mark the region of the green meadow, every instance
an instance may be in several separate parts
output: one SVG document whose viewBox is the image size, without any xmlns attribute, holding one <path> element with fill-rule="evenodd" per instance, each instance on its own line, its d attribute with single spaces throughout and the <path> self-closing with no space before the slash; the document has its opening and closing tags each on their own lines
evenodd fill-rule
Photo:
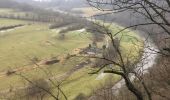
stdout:
<svg viewBox="0 0 170 100">
<path fill-rule="evenodd" d="M 9 70 L 22 68 L 25 69 L 30 69 L 28 70 L 18 72 L 31 80 L 36 78 L 39 79 L 47 79 L 53 77 L 61 76 L 75 67 L 75 66 L 88 58 L 81 57 L 79 58 L 72 58 L 67 61 L 63 63 L 57 63 L 53 65 L 47 66 L 49 65 L 43 65 L 39 68 L 33 68 L 35 65 L 29 60 L 35 57 L 41 61 L 54 57 L 64 56 L 68 54 L 73 52 L 75 49 L 80 48 L 87 47 L 92 41 L 88 38 L 92 35 L 86 32 L 82 33 L 78 31 L 74 31 L 66 33 L 64 40 L 58 39 L 59 35 L 59 29 L 51 30 L 49 28 L 49 24 L 45 23 L 32 22 L 19 20 L 8 19 L 4 19 L 0 18 L 0 26 L 7 26 L 20 24 L 24 24 L 24 26 L 13 29 L 8 31 L 0 32 L 0 87 L 0 91 L 9 89 L 11 86 L 14 88 L 25 86 L 24 85 L 25 80 L 21 77 L 17 75 L 4 76 L 3 74 Z M 115 82 L 121 78 L 115 75 L 107 74 L 102 80 L 97 80 L 98 75 L 92 75 L 88 74 L 91 70 L 90 66 L 86 66 L 72 73 L 63 83 L 61 87 L 67 96 L 69 100 L 74 100 L 75 97 L 81 93 L 88 96 L 95 90 L 101 87 L 101 84 L 106 84 L 110 81 Z M 123 36 L 121 44 L 122 51 L 125 57 L 131 53 L 132 59 L 138 58 L 138 52 L 141 48 L 142 43 L 139 37 L 136 33 L 130 30 L 121 33 L 118 37 Z M 115 24 L 111 27 L 113 34 L 123 28 Z M 132 42 L 137 41 L 135 45 Z M 131 49 L 133 45 L 133 53 Z M 47 75 L 45 72 L 51 73 Z M 47 99 L 52 100 L 48 96 Z M 57 91 L 53 90 L 54 94 Z M 52 79 L 56 82 L 58 80 Z M 0 12 L 4 12 L 1 9 Z"/>
</svg>

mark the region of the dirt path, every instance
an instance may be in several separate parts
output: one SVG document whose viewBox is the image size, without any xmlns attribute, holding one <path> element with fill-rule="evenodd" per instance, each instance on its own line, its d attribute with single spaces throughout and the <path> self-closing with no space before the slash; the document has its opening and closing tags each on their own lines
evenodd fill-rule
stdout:
<svg viewBox="0 0 170 100">
<path fill-rule="evenodd" d="M 81 63 L 80 63 L 70 70 L 69 71 L 59 75 L 53 76 L 44 80 L 48 81 L 47 82 L 50 80 L 48 79 L 61 81 L 66 79 L 77 71 L 83 68 L 91 63 L 91 61 L 89 60 L 87 60 L 85 61 Z M 11 91 L 11 89 L 9 88 L 4 90 L 0 90 L 0 94 L 5 94 L 10 92 L 15 92 L 15 91 L 27 88 L 27 86 L 22 86 L 24 87 L 18 87 L 14 89 Z"/>
<path fill-rule="evenodd" d="M 37 64 L 30 64 L 26 65 L 23 67 L 21 67 L 10 70 L 5 71 L 0 73 L 0 78 L 7 77 L 11 75 L 14 75 L 12 74 L 19 72 L 17 73 L 21 72 L 25 72 L 35 69 L 45 66 L 43 64 L 39 63 Z M 8 75 L 8 73 L 11 73 L 11 74 Z M 10 72 L 8 72 L 8 71 L 9 71 Z"/>
</svg>

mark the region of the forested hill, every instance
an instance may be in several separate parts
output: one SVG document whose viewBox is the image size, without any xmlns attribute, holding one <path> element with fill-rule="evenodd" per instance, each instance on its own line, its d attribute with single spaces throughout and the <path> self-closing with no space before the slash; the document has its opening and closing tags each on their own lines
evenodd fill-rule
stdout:
<svg viewBox="0 0 170 100">
<path fill-rule="evenodd" d="M 0 8 L 8 8 L 9 10 L 9 8 L 22 10 L 25 11 L 31 11 L 35 9 L 36 9 L 38 8 L 34 7 L 31 5 L 25 2 L 20 3 L 22 2 L 18 2 L 14 0 L 0 0 Z M 29 0 L 27 0 L 27 1 L 28 1 Z"/>
<path fill-rule="evenodd" d="M 88 6 L 87 2 L 85 1 L 87 0 L 14 0 L 21 3 L 26 3 L 30 5 L 42 7 L 55 7 L 59 9 L 65 10 L 69 10 L 73 8 L 79 8 Z"/>
<path fill-rule="evenodd" d="M 11 0 L 0 0 L 0 8 L 14 8 L 20 5 L 19 4 L 19 3 L 16 2 Z"/>
<path fill-rule="evenodd" d="M 71 9 L 77 7 L 77 8 L 82 7 L 88 6 L 87 5 L 86 0 L 53 0 L 50 4 L 50 5 L 54 6 L 58 5 L 56 6 L 59 6 L 59 8 L 67 9 Z"/>
</svg>

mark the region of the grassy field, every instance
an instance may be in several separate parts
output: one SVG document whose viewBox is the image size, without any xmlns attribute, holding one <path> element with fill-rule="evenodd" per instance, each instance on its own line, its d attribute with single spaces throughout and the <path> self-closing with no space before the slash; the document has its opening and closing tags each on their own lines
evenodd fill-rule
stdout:
<svg viewBox="0 0 170 100">
<path fill-rule="evenodd" d="M 5 13 L 10 13 L 14 11 L 11 9 L 1 8 L 0 11 L 0 13 L 5 14 L 3 13 L 7 14 Z"/>
<path fill-rule="evenodd" d="M 0 27 L 13 25 L 22 24 L 27 24 L 32 22 L 28 22 L 19 20 L 10 19 L 6 19 L 0 18 L 0 23 L 1 21 L 0 26 Z"/>
<path fill-rule="evenodd" d="M 0 9 L 0 15 L 7 15 L 11 14 L 15 16 L 21 15 L 19 16 L 25 16 L 26 12 L 25 12 L 15 9 L 1 8 Z M 30 13 L 32 12 L 28 12 L 26 13 Z"/>
<path fill-rule="evenodd" d="M 109 13 L 109 11 L 106 12 L 100 11 L 98 9 L 90 7 L 84 7 L 80 8 L 74 8 L 71 10 L 75 12 L 79 12 L 79 13 L 84 15 L 82 16 L 89 17 L 96 15 L 101 14 Z"/>
<path fill-rule="evenodd" d="M 85 47 L 91 42 L 88 37 L 90 37 L 90 34 L 81 34 L 77 31 L 67 33 L 64 40 L 59 40 L 58 37 L 59 36 L 58 31 L 60 29 L 52 30 L 48 29 L 48 24 L 42 23 L 33 23 L 32 22 L 16 20 L 4 19 L 0 19 L 3 26 L 7 25 L 11 25 L 22 24 L 20 23 L 26 24 L 25 26 L 9 31 L 0 33 L 0 73 L 6 72 L 11 69 L 16 69 L 22 67 L 28 69 L 30 66 L 30 69 L 23 71 L 19 72 L 30 79 L 41 78 L 45 79 L 51 77 L 56 77 L 61 75 L 75 67 L 78 64 L 87 58 L 73 58 L 63 63 L 58 63 L 50 66 L 44 65 L 40 68 L 31 69 L 34 65 L 30 65 L 33 63 L 29 59 L 35 57 L 41 60 L 47 59 L 53 57 L 61 56 L 70 53 L 75 49 Z M 114 82 L 120 78 L 117 76 L 108 74 L 106 77 L 100 80 L 95 80 L 99 75 L 90 75 L 87 73 L 91 71 L 89 66 L 87 66 L 71 74 L 67 79 L 62 86 L 63 90 L 69 99 L 69 100 L 73 100 L 76 96 L 82 93 L 87 96 L 88 96 L 92 93 L 94 89 L 100 88 L 101 84 L 106 84 L 108 79 Z M 7 89 L 12 86 L 15 88 L 23 86 L 25 81 L 19 76 L 15 75 L 0 77 L 0 91 Z M 133 47 L 132 43 L 137 40 L 130 38 L 135 37 L 139 39 L 135 32 L 130 31 L 122 33 L 124 36 L 121 45 L 125 52 L 124 53 L 125 55 L 131 52 L 129 48 Z M 115 32 L 121 27 L 112 27 L 112 31 Z M 47 76 L 44 72 L 44 70 L 50 73 Z M 137 52 L 133 52 L 133 55 L 138 55 Z M 28 23 L 32 23 L 32 24 L 28 25 Z M 51 100 L 49 97 L 47 100 Z M 136 47 L 137 50 L 140 49 Z M 55 94 L 55 89 L 54 92 Z"/>
</svg>

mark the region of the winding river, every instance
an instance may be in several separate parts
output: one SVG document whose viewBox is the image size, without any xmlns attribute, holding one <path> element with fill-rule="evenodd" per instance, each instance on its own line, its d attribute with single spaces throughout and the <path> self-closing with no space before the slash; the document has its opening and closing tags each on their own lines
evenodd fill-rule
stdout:
<svg viewBox="0 0 170 100">
<path fill-rule="evenodd" d="M 155 64 L 155 60 L 156 60 L 158 54 L 154 51 L 158 51 L 158 49 L 156 45 L 154 45 L 153 41 L 151 39 L 147 39 L 146 36 L 143 36 L 143 40 L 145 41 L 144 46 L 144 50 L 143 55 L 140 62 L 137 64 L 134 70 L 136 73 L 140 75 L 148 73 L 149 68 L 150 68 Z M 118 94 L 120 90 L 121 87 L 125 86 L 125 82 L 124 79 L 122 79 L 116 83 L 112 88 L 113 92 L 113 94 Z M 134 81 L 135 77 L 135 76 L 134 74 L 130 74 L 129 76 L 131 81 Z"/>
<path fill-rule="evenodd" d="M 144 46 L 143 54 L 142 59 L 136 66 L 134 70 L 135 72 L 139 74 L 143 74 L 148 73 L 148 69 L 152 67 L 155 63 L 155 61 L 157 57 L 157 53 L 154 52 L 159 50 L 158 49 L 157 46 L 153 43 L 152 39 L 148 39 L 148 35 L 147 37 L 146 33 L 140 31 L 139 33 L 139 31 L 137 32 L 140 36 L 140 34 L 144 34 L 140 37 L 144 39 L 142 40 L 145 41 Z M 122 79 L 116 83 L 112 88 L 113 92 L 113 94 L 118 94 L 120 90 L 121 87 L 125 86 L 125 82 L 124 79 Z M 106 73 L 100 73 L 96 79 L 97 80 L 103 79 L 106 75 Z M 135 75 L 134 74 L 130 74 L 129 76 L 132 82 L 135 78 Z M 87 18 L 88 21 L 92 21 L 92 19 L 89 19 Z M 60 13 L 64 13 L 66 12 L 60 11 Z M 72 15 L 74 15 L 73 13 Z"/>
</svg>

